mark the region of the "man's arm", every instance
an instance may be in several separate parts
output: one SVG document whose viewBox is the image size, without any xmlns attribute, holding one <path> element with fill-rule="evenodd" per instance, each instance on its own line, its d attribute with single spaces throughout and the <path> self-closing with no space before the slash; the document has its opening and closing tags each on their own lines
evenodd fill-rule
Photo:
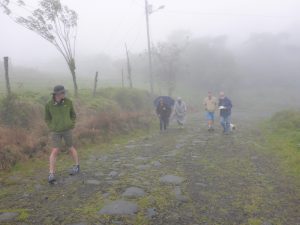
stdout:
<svg viewBox="0 0 300 225">
<path fill-rule="evenodd" d="M 73 103 L 71 102 L 70 117 L 74 125 L 75 125 L 76 118 L 76 114 L 73 106 Z"/>
<path fill-rule="evenodd" d="M 45 121 L 48 127 L 49 127 L 51 122 L 52 118 L 49 108 L 48 103 L 45 107 Z"/>
<path fill-rule="evenodd" d="M 232 103 L 230 99 L 228 99 L 227 108 L 231 108 L 230 109 L 233 107 Z"/>
</svg>

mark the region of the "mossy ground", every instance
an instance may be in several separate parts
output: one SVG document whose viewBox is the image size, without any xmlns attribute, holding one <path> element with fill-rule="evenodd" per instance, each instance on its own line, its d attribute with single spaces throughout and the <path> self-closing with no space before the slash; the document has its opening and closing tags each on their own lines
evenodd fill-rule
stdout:
<svg viewBox="0 0 300 225">
<path fill-rule="evenodd" d="M 300 192 L 299 184 L 290 176 L 285 176 L 291 170 L 284 171 L 285 163 L 281 164 L 285 159 L 273 154 L 266 144 L 262 139 L 263 135 L 262 130 L 249 121 L 239 120 L 237 115 L 238 130 L 230 136 L 223 136 L 218 128 L 213 134 L 206 131 L 204 121 L 199 119 L 201 115 L 192 115 L 185 129 L 179 129 L 173 124 L 168 132 L 160 134 L 155 130 L 148 133 L 139 132 L 133 135 L 115 139 L 111 144 L 94 145 L 80 150 L 82 173 L 76 177 L 68 177 L 67 170 L 72 163 L 66 154 L 62 154 L 58 162 L 58 181 L 56 185 L 50 186 L 46 183 L 47 167 L 46 160 L 28 162 L 19 165 L 10 172 L 5 174 L 1 174 L 0 209 L 4 211 L 10 211 L 25 210 L 16 221 L 10 221 L 9 224 L 20 224 L 24 222 L 30 224 L 73 224 L 81 222 L 88 224 L 133 224 L 140 225 L 153 224 L 157 225 L 164 224 L 250 225 L 258 225 L 273 224 L 277 225 L 300 224 L 299 210 Z M 102 215 L 98 213 L 105 204 L 118 199 L 123 199 L 137 203 L 139 209 L 137 214 L 130 216 L 114 216 Z M 125 189 L 132 186 L 141 187 L 145 192 L 145 196 L 138 198 L 126 198 L 121 196 Z M 178 175 L 186 180 L 180 185 L 164 185 L 158 180 L 166 174 Z M 180 188 L 182 195 L 186 197 L 185 201 L 178 200 L 174 192 L 176 186 Z M 148 218 L 147 210 L 151 208 L 156 208 L 157 214 L 152 218 Z M 99 185 L 86 184 L 91 178 L 100 181 Z M 112 171 L 116 171 L 118 176 L 110 178 L 108 174 Z M 153 166 L 153 162 L 161 162 L 161 167 Z M 141 165 L 149 166 L 144 169 Z"/>
</svg>

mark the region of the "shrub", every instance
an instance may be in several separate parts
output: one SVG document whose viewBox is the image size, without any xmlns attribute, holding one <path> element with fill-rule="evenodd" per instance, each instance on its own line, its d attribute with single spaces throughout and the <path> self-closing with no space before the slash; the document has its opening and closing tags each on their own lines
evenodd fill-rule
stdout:
<svg viewBox="0 0 300 225">
<path fill-rule="evenodd" d="M 115 135 L 127 133 L 137 128 L 148 129 L 151 119 L 150 110 L 152 106 L 152 101 L 147 92 L 133 89 L 126 89 L 108 88 L 110 89 L 101 90 L 95 98 L 88 96 L 82 96 L 74 101 L 76 112 L 78 117 L 74 131 L 74 139 L 77 144 L 86 144 L 109 140 Z M 43 95 L 39 96 L 31 92 L 27 95 L 17 96 L 13 95 L 0 101 L 0 169 L 7 169 L 14 165 L 18 161 L 25 160 L 38 154 L 43 154 L 48 147 L 48 130 L 44 121 L 44 104 L 49 100 L 50 96 Z"/>
<path fill-rule="evenodd" d="M 21 101 L 17 96 L 13 95 L 12 95 L 3 99 L 0 103 L 0 123 L 1 123 L 7 126 L 13 127 L 32 128 L 36 123 L 40 123 L 42 119 L 42 109 L 41 105 Z"/>
<path fill-rule="evenodd" d="M 300 111 L 295 111 L 292 110 L 288 111 L 284 111 L 276 113 L 271 119 L 271 124 L 272 128 L 277 129 L 295 129 L 299 130 L 300 128 Z"/>
</svg>

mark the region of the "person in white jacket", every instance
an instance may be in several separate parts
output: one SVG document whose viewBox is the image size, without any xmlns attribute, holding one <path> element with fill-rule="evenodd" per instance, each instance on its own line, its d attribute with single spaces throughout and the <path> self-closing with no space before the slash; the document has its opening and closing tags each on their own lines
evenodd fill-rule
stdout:
<svg viewBox="0 0 300 225">
<path fill-rule="evenodd" d="M 174 117 L 172 118 L 176 119 L 177 122 L 180 127 L 183 128 L 183 125 L 184 127 L 186 117 L 187 107 L 184 101 L 183 102 L 181 97 L 178 97 L 175 103 L 174 108 Z"/>
</svg>

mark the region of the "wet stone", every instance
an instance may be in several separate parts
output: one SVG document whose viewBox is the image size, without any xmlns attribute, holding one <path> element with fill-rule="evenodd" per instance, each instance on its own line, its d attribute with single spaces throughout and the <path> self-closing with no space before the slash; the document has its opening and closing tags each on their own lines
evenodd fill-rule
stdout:
<svg viewBox="0 0 300 225">
<path fill-rule="evenodd" d="M 113 177 L 117 177 L 118 176 L 118 172 L 115 171 L 111 171 L 108 175 L 108 176 Z"/>
<path fill-rule="evenodd" d="M 154 145 L 150 144 L 143 144 L 139 146 L 143 147 L 152 147 Z"/>
<path fill-rule="evenodd" d="M 127 188 L 123 194 L 122 195 L 122 196 L 127 197 L 141 197 L 145 195 L 145 193 L 143 189 L 136 187 L 130 187 L 128 188 Z"/>
<path fill-rule="evenodd" d="M 69 225 L 87 225 L 87 223 L 83 222 L 78 222 L 80 223 L 75 223 Z"/>
<path fill-rule="evenodd" d="M 141 165 L 137 166 L 137 169 L 142 170 L 146 170 L 151 168 L 151 166 L 149 165 Z"/>
<path fill-rule="evenodd" d="M 86 184 L 95 185 L 99 185 L 102 183 L 100 181 L 91 179 L 92 180 L 88 180 L 87 179 Z"/>
<path fill-rule="evenodd" d="M 176 149 L 179 149 L 183 147 L 183 144 L 176 144 L 175 148 L 176 146 Z"/>
<path fill-rule="evenodd" d="M 107 161 L 108 160 L 108 156 L 103 156 L 97 159 L 100 161 Z"/>
<path fill-rule="evenodd" d="M 162 156 L 167 157 L 173 157 L 177 155 L 179 153 L 178 150 L 174 150 L 172 151 L 171 151 L 167 154 Z"/>
<path fill-rule="evenodd" d="M 184 180 L 184 178 L 178 176 L 172 175 L 166 175 L 160 178 L 160 182 L 166 184 L 172 184 L 177 185 L 181 184 Z"/>
<path fill-rule="evenodd" d="M 148 208 L 147 211 L 147 216 L 149 219 L 153 219 L 157 214 L 156 208 Z"/>
<path fill-rule="evenodd" d="M 127 163 L 128 164 L 123 164 L 124 167 L 133 167 L 134 165 L 135 164 L 131 164 Z"/>
<path fill-rule="evenodd" d="M 174 189 L 174 194 L 177 196 L 182 195 L 182 192 L 180 187 L 178 186 L 177 185 Z"/>
<path fill-rule="evenodd" d="M 111 224 L 114 225 L 124 225 L 124 222 L 122 221 L 112 221 Z"/>
<path fill-rule="evenodd" d="M 199 183 L 196 183 L 197 186 L 206 187 L 207 185 L 208 184 L 197 182 Z"/>
<path fill-rule="evenodd" d="M 36 191 L 40 191 L 42 189 L 42 185 L 40 184 L 36 184 L 34 187 Z"/>
<path fill-rule="evenodd" d="M 136 157 L 135 160 L 146 161 L 149 159 L 146 157 Z"/>
<path fill-rule="evenodd" d="M 107 205 L 104 206 L 99 212 L 99 214 L 106 215 L 133 215 L 138 212 L 138 208 L 137 204 L 129 201 L 119 200 L 111 202 Z"/>
<path fill-rule="evenodd" d="M 101 172 L 99 172 L 95 173 L 96 178 L 97 177 L 105 175 Z"/>
<path fill-rule="evenodd" d="M 108 198 L 110 195 L 110 193 L 105 193 L 101 195 L 105 198 Z"/>
<path fill-rule="evenodd" d="M 162 164 L 158 161 L 153 161 L 151 164 L 155 167 L 161 167 Z"/>
<path fill-rule="evenodd" d="M 186 196 L 180 195 L 176 195 L 176 199 L 181 202 L 188 202 L 188 198 Z"/>
<path fill-rule="evenodd" d="M 19 213 L 15 212 L 2 212 L 4 213 L 0 213 L 0 222 L 6 222 L 14 220 L 15 218 L 19 216 Z"/>
<path fill-rule="evenodd" d="M 128 145 L 124 147 L 128 149 L 133 149 L 139 146 L 135 145 Z"/>
</svg>

